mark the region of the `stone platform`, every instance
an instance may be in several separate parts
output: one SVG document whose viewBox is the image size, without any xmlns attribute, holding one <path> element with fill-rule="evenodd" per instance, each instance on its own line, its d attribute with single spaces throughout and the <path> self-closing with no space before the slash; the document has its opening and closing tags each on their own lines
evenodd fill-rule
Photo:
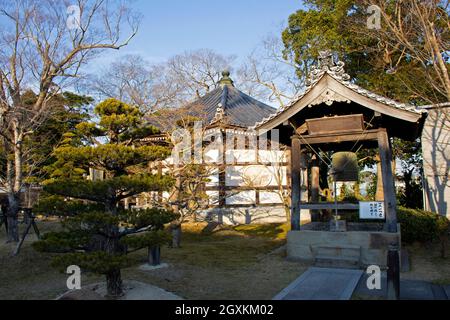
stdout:
<svg viewBox="0 0 450 320">
<path fill-rule="evenodd" d="M 301 231 L 290 231 L 287 236 L 287 257 L 291 260 L 307 261 L 316 263 L 321 266 L 332 267 L 337 267 L 364 268 L 370 265 L 376 265 L 383 269 L 386 268 L 387 260 L 387 252 L 389 245 L 396 244 L 400 250 L 401 242 L 401 238 L 400 225 L 397 233 L 390 233 L 382 231 L 373 231 L 361 222 L 360 229 L 368 229 L 363 231 L 358 231 L 358 224 L 353 224 L 349 230 L 345 232 L 332 232 L 325 230 L 309 230 L 303 226 Z"/>
</svg>

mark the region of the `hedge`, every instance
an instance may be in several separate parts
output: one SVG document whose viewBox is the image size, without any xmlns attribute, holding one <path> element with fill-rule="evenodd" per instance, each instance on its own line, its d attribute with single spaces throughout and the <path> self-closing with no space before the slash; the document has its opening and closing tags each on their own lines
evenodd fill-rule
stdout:
<svg viewBox="0 0 450 320">
<path fill-rule="evenodd" d="M 422 242 L 428 242 L 436 240 L 442 235 L 448 233 L 449 229 L 449 221 L 447 218 L 434 213 L 416 209 L 412 209 L 401 207 L 397 208 L 397 217 L 398 221 L 401 225 L 402 241 L 406 243 L 410 243 L 415 241 Z"/>
<path fill-rule="evenodd" d="M 397 207 L 397 219 L 401 226 L 401 230 L 402 242 L 407 243 L 411 243 L 416 241 L 421 242 L 430 242 L 438 239 L 449 232 L 449 227 L 450 223 L 448 219 L 435 213 L 421 210 L 401 207 Z M 382 222 L 382 220 L 363 220 L 359 219 L 359 211 L 349 212 L 345 215 L 345 219 L 349 222 Z"/>
</svg>

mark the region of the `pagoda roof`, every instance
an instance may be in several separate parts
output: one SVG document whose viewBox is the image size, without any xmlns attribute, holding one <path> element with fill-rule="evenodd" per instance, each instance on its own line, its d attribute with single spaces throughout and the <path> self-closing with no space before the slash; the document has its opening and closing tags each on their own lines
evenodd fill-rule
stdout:
<svg viewBox="0 0 450 320">
<path fill-rule="evenodd" d="M 239 90 L 234 86 L 233 82 L 229 77 L 229 71 L 222 72 L 223 78 L 221 79 L 217 88 L 196 100 L 190 103 L 183 108 L 189 115 L 198 117 L 205 120 L 209 125 L 217 125 L 221 124 L 236 127 L 248 128 L 268 117 L 276 111 L 274 108 L 253 98 Z"/>
</svg>

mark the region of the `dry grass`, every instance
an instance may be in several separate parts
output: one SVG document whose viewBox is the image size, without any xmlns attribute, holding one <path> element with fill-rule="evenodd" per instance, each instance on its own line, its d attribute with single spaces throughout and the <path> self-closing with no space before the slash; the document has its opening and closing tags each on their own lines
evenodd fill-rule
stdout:
<svg viewBox="0 0 450 320">
<path fill-rule="evenodd" d="M 192 224 L 184 226 L 181 249 L 162 248 L 162 260 L 170 264 L 170 268 L 151 271 L 141 271 L 137 268 L 146 260 L 146 249 L 131 254 L 132 267 L 123 270 L 123 278 L 153 284 L 188 299 L 270 299 L 306 270 L 307 265 L 286 261 L 283 250 L 275 250 L 284 245 L 287 226 L 278 224 L 230 227 L 208 233 L 202 232 L 207 224 Z M 0 299 L 52 299 L 66 291 L 66 276 L 49 267 L 52 255 L 35 252 L 31 247 L 31 242 L 35 240 L 34 235 L 29 236 L 20 255 L 16 257 L 8 257 L 13 248 L 4 244 L 5 232 L 0 230 Z M 45 232 L 58 228 L 57 222 L 38 222 L 40 230 Z M 82 283 L 85 285 L 102 280 L 102 277 L 90 274 L 83 274 Z"/>
<path fill-rule="evenodd" d="M 288 226 L 279 224 L 242 226 L 222 228 L 211 232 L 204 232 L 206 224 L 188 224 L 183 227 L 182 248 L 176 249 L 162 248 L 162 260 L 170 264 L 169 268 L 152 271 L 140 271 L 138 267 L 146 261 L 146 249 L 129 255 L 133 266 L 123 270 L 123 278 L 151 284 L 188 299 L 270 299 L 305 271 L 310 265 L 286 261 L 284 250 L 277 249 L 284 245 Z M 52 255 L 39 253 L 31 249 L 31 244 L 35 239 L 34 235 L 29 236 L 19 256 L 10 258 L 9 254 L 13 248 L 5 244 L 5 233 L 3 228 L 0 232 L 0 299 L 52 299 L 66 291 L 66 276 L 51 268 L 50 263 Z M 407 273 L 402 273 L 402 278 L 426 280 L 441 284 L 450 284 L 450 259 L 440 259 L 439 254 L 439 246 L 435 244 L 426 245 L 416 244 L 407 247 L 409 251 L 412 270 Z M 81 280 L 84 285 L 102 281 L 103 277 L 84 272 Z M 57 229 L 60 225 L 55 221 L 38 222 L 40 230 L 44 232 Z"/>
<path fill-rule="evenodd" d="M 16 246 L 5 244 L 5 231 L 2 227 L 0 231 L 0 300 L 17 299 L 52 299 L 57 297 L 57 295 L 67 290 L 66 285 L 66 275 L 62 274 L 50 267 L 50 263 L 52 258 L 52 254 L 44 254 L 37 252 L 31 247 L 31 243 L 36 240 L 35 234 L 28 235 L 19 255 L 15 257 L 11 257 L 11 253 Z M 58 222 L 47 221 L 38 223 L 39 231 L 46 232 L 56 230 L 59 226 Z M 98 280 L 98 276 L 89 275 L 85 275 L 81 278 L 86 284 Z"/>
<path fill-rule="evenodd" d="M 402 279 L 421 280 L 430 281 L 442 285 L 450 285 L 450 252 L 447 253 L 447 258 L 441 258 L 439 243 L 432 243 L 424 244 L 416 243 L 406 247 L 409 253 L 411 267 L 411 271 L 401 274 Z M 450 249 L 450 240 L 448 246 Z"/>
</svg>

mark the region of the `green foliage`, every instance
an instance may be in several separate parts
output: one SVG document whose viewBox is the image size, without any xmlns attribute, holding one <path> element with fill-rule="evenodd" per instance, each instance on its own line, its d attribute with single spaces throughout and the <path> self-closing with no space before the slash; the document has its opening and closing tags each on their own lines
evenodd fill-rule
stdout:
<svg viewBox="0 0 450 320">
<path fill-rule="evenodd" d="M 435 213 L 429 212 L 423 210 L 398 207 L 397 210 L 397 219 L 401 226 L 401 232 L 402 242 L 406 243 L 421 242 L 429 242 L 437 240 L 443 235 L 447 234 L 449 231 L 450 223 L 448 219 Z M 359 212 L 353 212 L 346 215 L 346 220 L 349 222 L 374 222 L 374 220 L 359 220 Z M 384 222 L 381 220 L 375 220 L 379 222 Z"/>
<path fill-rule="evenodd" d="M 401 179 L 404 183 L 404 187 L 399 190 L 397 197 L 401 206 L 412 208 L 423 208 L 423 191 L 421 174 L 423 162 L 421 144 L 420 140 L 418 140 L 411 142 L 398 139 L 394 139 L 393 146 L 393 154 L 400 162 L 402 171 L 402 175 Z"/>
<path fill-rule="evenodd" d="M 62 272 L 66 271 L 67 266 L 74 265 L 78 265 L 82 269 L 93 271 L 100 274 L 106 274 L 115 270 L 127 267 L 129 263 L 126 256 L 109 254 L 105 252 L 98 251 L 98 252 L 81 253 L 77 252 L 73 253 L 69 253 L 64 255 L 55 257 L 51 265 L 58 269 Z"/>
<path fill-rule="evenodd" d="M 405 181 L 405 187 L 399 188 L 397 191 L 397 200 L 399 205 L 408 208 L 418 209 L 423 208 L 423 189 L 421 181 L 413 180 Z"/>
<path fill-rule="evenodd" d="M 22 147 L 24 151 L 23 164 L 24 182 L 28 184 L 37 183 L 41 182 L 49 177 L 47 168 L 52 166 L 57 159 L 53 154 L 54 147 L 65 140 L 65 133 L 74 129 L 76 125 L 84 121 L 88 118 L 89 107 L 93 100 L 89 97 L 81 96 L 69 92 L 65 92 L 51 97 L 46 103 L 47 109 L 52 111 L 45 118 L 43 122 L 36 129 L 25 136 Z M 23 93 L 22 98 L 27 107 L 31 107 L 37 99 L 36 94 L 30 90 Z M 0 144 L 0 175 L 4 175 L 6 168 L 5 164 L 7 153 L 12 150 L 6 150 Z"/>
<path fill-rule="evenodd" d="M 44 190 L 48 193 L 73 198 L 105 203 L 111 200 L 118 201 L 144 192 L 153 191 L 159 191 L 168 190 L 173 183 L 172 177 L 167 176 L 143 174 L 141 175 L 119 176 L 104 180 L 95 181 L 75 179 L 60 179 L 49 182 L 44 186 Z"/>
<path fill-rule="evenodd" d="M 284 56 L 293 56 L 300 67 L 298 73 L 301 79 L 310 69 L 311 65 L 318 55 L 319 51 L 328 49 L 336 52 L 345 63 L 347 72 L 353 76 L 357 84 L 383 95 L 400 101 L 416 103 L 426 101 L 420 99 L 429 99 L 436 102 L 437 95 L 444 103 L 447 99 L 440 94 L 426 78 L 424 68 L 431 72 L 432 66 L 419 63 L 411 58 L 404 52 L 402 47 L 380 42 L 380 30 L 368 30 L 367 25 L 367 1 L 341 0 L 305 0 L 306 9 L 298 10 L 289 17 L 288 26 L 282 33 L 282 37 L 285 47 Z M 387 13 L 396 9 L 396 2 L 392 1 L 385 4 Z M 402 9 L 407 15 L 408 5 L 406 0 Z M 386 29 L 386 24 L 381 23 L 381 27 Z M 436 26 L 440 19 L 436 17 Z M 413 43 L 420 48 L 420 43 Z M 395 70 L 395 72 L 387 72 L 387 70 Z M 419 91 L 421 98 L 416 95 Z M 419 37 L 416 41 L 422 41 Z"/>
<path fill-rule="evenodd" d="M 131 236 L 121 239 L 121 243 L 131 248 L 139 249 L 142 248 L 158 246 L 169 244 L 172 238 L 170 234 L 166 231 L 162 230 L 157 230 L 153 231 L 147 232 L 141 235 L 141 234 Z"/>
<path fill-rule="evenodd" d="M 66 135 L 54 153 L 55 163 L 48 167 L 50 178 L 45 182 L 44 189 L 49 196 L 42 198 L 36 209 L 41 212 L 66 216 L 63 222 L 63 232 L 46 234 L 35 246 L 36 250 L 67 253 L 55 260 L 55 265 L 64 268 L 71 264 L 78 265 L 82 268 L 103 274 L 119 270 L 127 264 L 127 246 L 138 248 L 166 243 L 169 236 L 161 230 L 177 217 L 171 212 L 162 209 L 134 210 L 121 209 L 121 201 L 145 192 L 169 190 L 174 180 L 167 175 L 151 174 L 147 168 L 149 162 L 165 159 L 170 153 L 170 149 L 159 146 L 139 146 L 138 141 L 139 137 L 148 132 L 155 132 L 154 128 L 143 125 L 141 113 L 137 108 L 109 98 L 95 107 L 95 112 L 99 117 L 98 122 L 83 122 L 76 125 L 75 129 Z M 87 173 L 92 168 L 104 173 L 102 179 L 87 179 Z"/>
<path fill-rule="evenodd" d="M 398 220 L 401 225 L 402 239 L 403 242 L 410 243 L 415 241 L 422 242 L 429 242 L 437 239 L 446 227 L 447 233 L 449 222 L 447 218 L 434 213 L 416 209 L 411 209 L 399 207 L 397 211 Z"/>
<path fill-rule="evenodd" d="M 177 214 L 171 211 L 159 208 L 150 208 L 148 209 L 134 210 L 126 214 L 126 223 L 134 225 L 138 229 L 143 228 L 147 226 L 152 226 L 152 230 L 162 230 L 165 225 L 179 218 Z"/>
<path fill-rule="evenodd" d="M 93 210 L 97 211 L 104 210 L 104 205 L 102 204 L 90 202 L 73 200 L 67 201 L 67 199 L 63 197 L 56 195 L 52 195 L 43 193 L 40 197 L 39 201 L 33 208 L 33 212 L 47 216 L 73 216 L 85 212 Z"/>
<path fill-rule="evenodd" d="M 79 232 L 81 231 L 74 232 L 66 231 L 64 232 L 50 232 L 43 235 L 39 241 L 32 244 L 34 249 L 40 252 L 63 253 L 68 253 L 77 250 L 81 250 L 89 244 L 90 238 L 90 232 Z"/>
</svg>

